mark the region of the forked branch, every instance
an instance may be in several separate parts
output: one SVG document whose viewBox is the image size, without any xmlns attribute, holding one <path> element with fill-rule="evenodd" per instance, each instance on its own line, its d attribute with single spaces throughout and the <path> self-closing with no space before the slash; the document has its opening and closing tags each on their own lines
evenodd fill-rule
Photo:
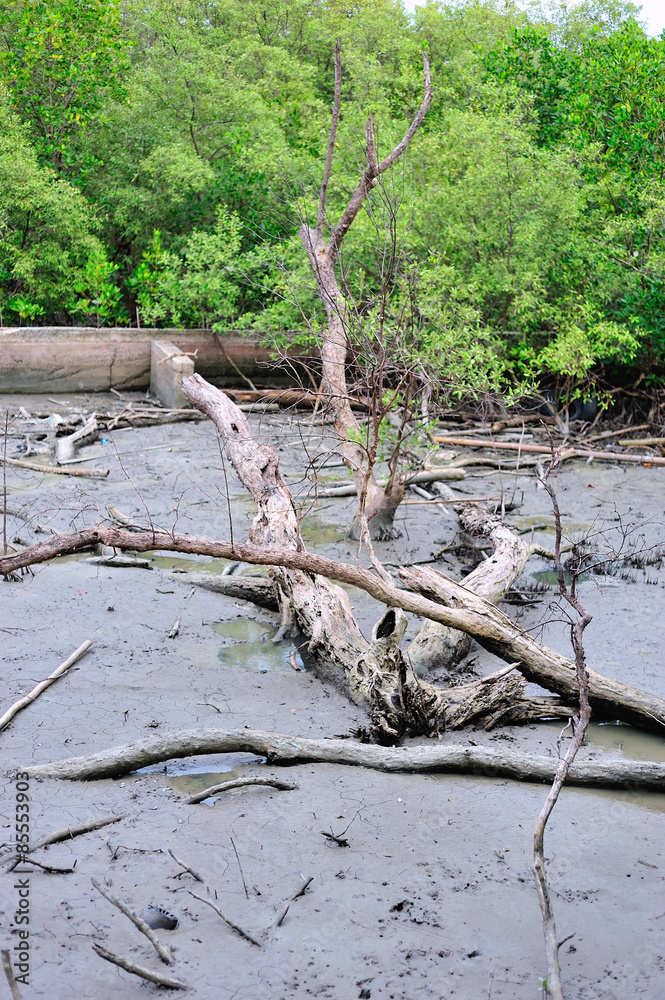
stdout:
<svg viewBox="0 0 665 1000">
<path fill-rule="evenodd" d="M 334 97 L 332 119 L 323 178 L 321 185 L 317 217 L 317 229 L 321 234 L 324 221 L 327 192 L 332 166 L 332 162 L 336 145 L 336 139 L 341 107 L 341 42 L 337 39 L 334 56 L 335 68 Z"/>
<path fill-rule="evenodd" d="M 328 244 L 328 254 L 334 259 L 348 230 L 356 217 L 369 191 L 374 186 L 376 179 L 396 162 L 406 150 L 423 122 L 432 100 L 431 78 L 428 54 L 423 50 L 423 65 L 425 88 L 422 103 L 411 124 L 399 143 L 394 148 L 381 162 L 377 162 L 373 126 L 370 119 L 367 130 L 368 140 L 368 160 L 366 168 L 358 185 L 334 229 Z"/>
</svg>

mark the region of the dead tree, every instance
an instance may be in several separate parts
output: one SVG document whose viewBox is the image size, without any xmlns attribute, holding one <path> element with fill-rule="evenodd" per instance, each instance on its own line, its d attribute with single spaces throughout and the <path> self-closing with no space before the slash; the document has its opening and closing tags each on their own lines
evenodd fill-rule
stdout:
<svg viewBox="0 0 665 1000">
<path fill-rule="evenodd" d="M 382 161 L 378 161 L 372 116 L 366 122 L 366 149 L 367 163 L 360 181 L 326 242 L 324 235 L 327 197 L 341 109 L 341 67 L 340 44 L 338 40 L 335 50 L 335 77 L 333 110 L 326 159 L 319 197 L 316 226 L 302 225 L 298 233 L 306 251 L 327 316 L 327 327 L 321 344 L 322 390 L 327 404 L 334 417 L 335 426 L 340 438 L 343 458 L 353 476 L 359 499 L 359 510 L 364 510 L 374 539 L 393 537 L 395 512 L 404 495 L 404 483 L 393 475 L 386 489 L 378 485 L 373 473 L 373 461 L 368 450 L 360 442 L 360 427 L 350 405 L 346 377 L 346 365 L 349 342 L 349 319 L 347 302 L 336 275 L 336 264 L 343 241 L 369 193 L 383 174 L 404 154 L 423 121 L 432 99 L 430 72 L 427 51 L 423 53 L 425 91 L 420 108 L 402 139 Z"/>
<path fill-rule="evenodd" d="M 413 590 L 401 590 L 376 573 L 305 551 L 292 499 L 280 473 L 275 449 L 255 443 L 243 413 L 222 393 L 195 375 L 182 382 L 187 398 L 216 423 L 227 455 L 259 508 L 250 533 L 250 544 L 211 540 L 153 530 L 134 533 L 100 525 L 67 535 L 57 535 L 40 544 L 0 559 L 0 574 L 7 576 L 27 566 L 97 543 L 134 551 L 165 550 L 206 554 L 270 567 L 282 609 L 293 615 L 294 622 L 308 640 L 308 652 L 319 673 L 347 692 L 353 700 L 369 709 L 373 738 L 382 743 L 396 742 L 402 735 L 429 735 L 473 721 L 489 726 L 555 716 L 569 717 L 579 693 L 576 669 L 569 659 L 547 648 L 486 599 L 426 567 L 403 567 L 398 574 Z M 455 688 L 442 688 L 418 679 L 399 648 L 405 625 L 404 610 L 469 634 L 510 665 L 485 679 Z M 589 670 L 589 699 L 596 713 L 661 732 L 665 719 L 665 700 Z M 359 586 L 389 608 L 375 626 L 371 643 L 366 641 L 354 619 L 346 594 L 332 580 Z M 524 678 L 536 682 L 561 696 L 561 700 L 523 697 Z"/>
</svg>

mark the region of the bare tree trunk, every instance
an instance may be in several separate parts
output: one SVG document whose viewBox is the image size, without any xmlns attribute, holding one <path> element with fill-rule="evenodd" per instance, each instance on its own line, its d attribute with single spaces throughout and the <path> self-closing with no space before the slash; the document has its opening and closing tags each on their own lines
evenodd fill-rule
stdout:
<svg viewBox="0 0 665 1000">
<path fill-rule="evenodd" d="M 371 537 L 381 539 L 394 537 L 394 514 L 404 495 L 404 482 L 394 481 L 388 491 L 377 484 L 368 450 L 360 442 L 361 428 L 350 406 L 346 377 L 346 362 L 348 346 L 348 320 L 346 303 L 338 283 L 334 263 L 336 256 L 325 243 L 319 230 L 303 225 L 299 232 L 316 279 L 320 297 L 326 309 L 328 324 L 321 346 L 322 374 L 322 390 L 329 409 L 334 416 L 335 427 L 340 439 L 343 459 L 352 474 L 358 497 L 364 498 L 364 508 L 370 527 Z"/>
<path fill-rule="evenodd" d="M 366 123 L 367 164 L 362 177 L 326 243 L 323 236 L 327 195 L 341 109 L 341 65 L 340 44 L 338 40 L 335 50 L 335 82 L 333 112 L 325 166 L 319 196 L 316 227 L 311 227 L 305 221 L 299 230 L 327 317 L 327 327 L 321 347 L 323 393 L 328 407 L 334 415 L 336 429 L 341 441 L 343 457 L 353 476 L 359 499 L 359 509 L 366 515 L 372 539 L 395 538 L 394 518 L 395 512 L 404 495 L 404 484 L 394 476 L 387 490 L 377 484 L 373 471 L 373 460 L 368 450 L 359 443 L 359 425 L 350 408 L 346 379 L 346 360 L 348 348 L 348 309 L 335 272 L 335 266 L 341 245 L 369 192 L 376 184 L 379 176 L 387 170 L 403 155 L 423 121 L 432 99 L 428 52 L 423 53 L 425 91 L 421 106 L 400 143 L 379 163 L 371 116 Z"/>
</svg>

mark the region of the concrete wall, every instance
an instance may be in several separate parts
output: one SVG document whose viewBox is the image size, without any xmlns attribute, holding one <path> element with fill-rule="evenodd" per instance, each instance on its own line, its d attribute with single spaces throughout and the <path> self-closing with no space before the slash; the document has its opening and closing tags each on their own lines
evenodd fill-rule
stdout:
<svg viewBox="0 0 665 1000">
<path fill-rule="evenodd" d="M 43 393 L 148 388 L 150 381 L 151 340 L 170 340 L 183 352 L 198 352 L 195 361 L 196 371 L 219 386 L 239 385 L 243 382 L 233 365 L 256 384 L 292 385 L 299 377 L 287 366 L 271 363 L 270 353 L 259 336 L 236 333 L 214 334 L 206 330 L 169 330 L 118 328 L 35 327 L 35 328 L 0 328 L 0 393 L 24 392 Z"/>
</svg>

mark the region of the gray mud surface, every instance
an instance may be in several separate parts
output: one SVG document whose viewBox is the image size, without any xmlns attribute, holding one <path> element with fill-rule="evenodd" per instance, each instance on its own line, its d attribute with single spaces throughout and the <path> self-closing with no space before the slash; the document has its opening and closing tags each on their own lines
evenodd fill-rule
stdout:
<svg viewBox="0 0 665 1000">
<path fill-rule="evenodd" d="M 53 867 L 77 866 L 71 874 L 30 873 L 30 986 L 21 986 L 23 998 L 141 998 L 159 990 L 104 962 L 92 949 L 93 942 L 186 982 L 195 1000 L 284 1000 L 290 998 L 425 1000 L 528 1000 L 541 996 L 545 965 L 540 916 L 531 869 L 532 831 L 546 788 L 488 777 L 395 774 L 325 764 L 275 768 L 247 754 L 175 761 L 118 779 L 78 783 L 50 780 L 30 781 L 31 837 L 35 840 L 56 829 L 118 811 L 123 822 L 41 850 L 34 857 Z M 220 572 L 224 562 L 154 553 L 153 570 L 99 566 L 83 553 L 37 567 L 20 582 L 0 582 L 0 640 L 3 660 L 2 711 L 47 675 L 87 637 L 94 645 L 78 664 L 0 734 L 5 776 L 1 840 L 10 842 L 14 831 L 15 772 L 20 766 L 90 753 L 152 734 L 197 726 L 262 729 L 317 738 L 347 733 L 364 721 L 363 713 L 306 669 L 292 670 L 289 642 L 275 649 L 270 642 L 278 616 L 189 585 L 180 570 Z M 660 1000 L 665 994 L 665 797 L 655 794 L 565 789 L 548 829 L 546 847 L 559 935 L 567 998 Z M 93 524 L 111 504 L 140 523 L 227 539 L 230 518 L 218 444 L 212 423 L 118 430 L 84 452 L 112 470 L 107 480 L 79 480 L 8 469 L 8 502 L 31 520 L 8 516 L 9 539 L 32 545 L 36 522 L 62 530 Z M 630 581 L 597 575 L 581 585 L 581 597 L 595 616 L 586 636 L 590 666 L 663 696 L 663 571 L 636 568 Z M 652 544 L 665 542 L 665 469 L 569 463 L 555 480 L 569 535 L 629 522 Z M 318 426 L 309 431 L 310 415 L 269 414 L 250 417 L 256 434 L 278 446 L 286 477 L 302 505 L 308 546 L 338 559 L 355 560 L 355 544 L 344 538 L 354 500 L 315 500 L 303 470 L 308 457 L 329 455 L 335 441 Z M 454 513 L 447 508 L 408 504 L 400 509 L 401 540 L 376 546 L 387 564 L 426 559 L 458 530 Z M 476 496 L 514 495 L 522 503 L 507 518 L 519 527 L 552 523 L 549 500 L 530 475 L 469 474 L 458 490 Z M 178 916 L 178 928 L 158 934 L 175 951 L 175 966 L 162 965 L 147 940 L 92 888 L 92 876 L 138 911 L 152 903 Z M 584 752 L 664 760 L 664 742 L 622 726 L 596 724 Z M 445 741 L 509 742 L 512 747 L 555 755 L 559 724 L 448 733 Z M 198 805 L 185 805 L 186 794 L 239 775 L 279 776 L 299 785 L 293 792 L 250 786 Z M 532 606 L 506 608 L 562 652 L 569 652 L 566 630 L 549 608 L 552 591 Z M 170 858 L 168 848 L 205 876 L 225 914 L 266 943 L 261 950 L 236 935 L 214 911 L 188 894 L 206 892 Z M 226 464 L 234 535 L 245 538 L 254 506 Z M 17 943 L 15 875 L 2 876 L 2 948 Z M 383 609 L 365 595 L 351 590 L 351 602 L 367 634 Z M 269 930 L 285 902 L 312 875 L 312 883 L 279 926 Z M 475 648 L 470 668 L 485 674 L 500 664 Z M 5 397 L 9 406 L 49 407 L 41 397 Z M 546 560 L 533 559 L 526 580 L 553 567 Z M 346 831 L 349 847 L 339 847 L 321 833 Z M 554 542 L 550 526 L 533 535 L 546 546 Z M 344 479 L 342 468 L 327 468 L 323 480 Z M 182 624 L 176 639 L 166 638 L 178 616 Z M 456 562 L 439 564 L 443 572 L 461 573 Z"/>
</svg>

